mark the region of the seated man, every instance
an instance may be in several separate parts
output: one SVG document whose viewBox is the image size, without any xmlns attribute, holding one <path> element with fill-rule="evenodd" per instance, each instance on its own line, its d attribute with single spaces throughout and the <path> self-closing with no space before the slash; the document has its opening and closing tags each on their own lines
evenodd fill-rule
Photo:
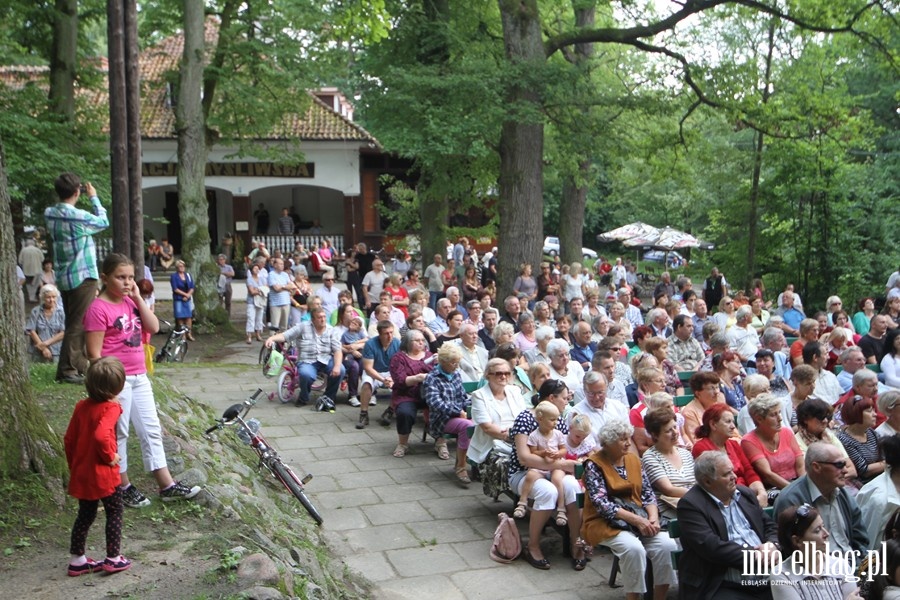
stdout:
<svg viewBox="0 0 900 600">
<path fill-rule="evenodd" d="M 805 344 L 802 353 L 803 363 L 813 367 L 817 372 L 817 380 L 813 395 L 827 402 L 833 406 L 839 401 L 842 392 L 841 388 L 836 376 L 832 372 L 828 371 L 824 368 L 828 360 L 828 356 L 820 342 L 816 341 Z"/>
<path fill-rule="evenodd" d="M 826 442 L 814 442 L 808 447 L 805 459 L 806 475 L 798 478 L 781 491 L 775 503 L 776 514 L 788 507 L 809 504 L 817 508 L 823 520 L 823 524 L 830 534 L 829 541 L 832 553 L 838 551 L 845 554 L 850 551 L 864 552 L 868 549 L 869 541 L 860 510 L 854 497 L 849 494 L 844 486 L 847 482 L 847 466 L 851 464 L 838 447 Z"/>
<path fill-rule="evenodd" d="M 573 326 L 575 343 L 571 351 L 571 356 L 572 360 L 579 363 L 585 371 L 589 370 L 593 356 L 597 348 L 597 344 L 591 341 L 592 332 L 590 323 L 586 321 L 579 321 Z"/>
<path fill-rule="evenodd" d="M 310 389 L 320 373 L 327 374 L 325 397 L 333 402 L 345 373 L 340 336 L 336 335 L 333 327 L 327 324 L 325 310 L 317 306 L 310 311 L 311 320 L 300 323 L 282 333 L 275 334 L 266 340 L 265 345 L 270 349 L 276 341 L 282 343 L 300 339 L 297 366 L 300 379 L 300 390 L 296 405 L 300 406 L 308 404 L 310 397 Z"/>
<path fill-rule="evenodd" d="M 842 390 L 842 394 L 846 394 L 853 386 L 853 376 L 858 371 L 865 368 L 866 358 L 862 350 L 858 346 L 847 348 L 841 355 L 839 361 L 843 368 L 841 372 L 837 374 L 837 380 Z M 878 388 L 878 395 L 885 393 L 891 389 L 879 381 Z"/>
<path fill-rule="evenodd" d="M 590 371 L 584 376 L 583 383 L 584 390 L 583 394 L 584 398 L 575 405 L 568 413 L 568 423 L 571 427 L 572 419 L 579 414 L 585 415 L 590 419 L 592 436 L 596 445 L 600 445 L 597 434 L 607 422 L 614 420 L 628 423 L 628 410 L 625 403 L 609 399 L 607 394 L 608 386 L 607 379 L 603 374 L 596 371 Z"/>
<path fill-rule="evenodd" d="M 748 362 L 754 361 L 756 352 L 760 349 L 760 343 L 759 336 L 751 324 L 753 316 L 751 307 L 746 305 L 739 308 L 736 312 L 736 324 L 726 332 L 728 339 L 730 348 L 738 354 L 744 367 L 748 366 Z"/>
<path fill-rule="evenodd" d="M 359 399 L 350 398 L 350 405 L 360 407 L 359 421 L 356 425 L 356 429 L 363 429 L 369 424 L 368 407 L 376 405 L 375 391 L 383 386 L 389 389 L 393 387 L 393 383 L 390 372 L 390 360 L 399 351 L 400 343 L 394 336 L 394 325 L 388 319 L 377 322 L 377 336 L 366 341 L 362 351 L 362 365 L 363 369 Z"/>
<path fill-rule="evenodd" d="M 694 324 L 692 318 L 686 315 L 680 314 L 673 320 L 674 334 L 668 338 L 668 357 L 679 371 L 695 371 L 706 356 L 698 340 L 693 336 Z"/>
<path fill-rule="evenodd" d="M 478 344 L 479 337 L 477 328 L 474 324 L 464 322 L 460 330 L 460 339 L 462 352 L 462 356 L 460 364 L 460 373 L 463 383 L 482 381 L 488 360 L 488 352 L 484 347 Z"/>
<path fill-rule="evenodd" d="M 782 321 L 778 325 L 786 335 L 795 336 L 800 336 L 800 323 L 806 317 L 801 307 L 795 306 L 795 299 L 793 291 L 786 291 L 781 295 L 780 306 L 774 313 L 775 316 L 781 317 Z"/>
<path fill-rule="evenodd" d="M 724 452 L 706 451 L 697 458 L 693 467 L 697 484 L 678 501 L 677 515 L 681 528 L 681 540 L 683 551 L 679 561 L 679 598 L 740 600 L 747 599 L 772 599 L 772 594 L 766 577 L 742 576 L 746 552 L 753 552 L 757 564 L 781 564 L 781 554 L 777 546 L 777 531 L 775 523 L 759 506 L 755 492 L 745 487 L 737 485 L 731 461 Z"/>
</svg>

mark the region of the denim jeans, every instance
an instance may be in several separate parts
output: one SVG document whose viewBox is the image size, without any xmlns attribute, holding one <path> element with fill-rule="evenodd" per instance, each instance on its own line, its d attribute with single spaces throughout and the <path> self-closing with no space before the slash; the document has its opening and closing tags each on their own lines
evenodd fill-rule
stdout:
<svg viewBox="0 0 900 600">
<path fill-rule="evenodd" d="M 341 365 L 340 372 L 337 377 L 332 377 L 331 372 L 334 367 L 334 361 L 332 356 L 327 365 L 320 362 L 308 363 L 298 363 L 298 369 L 300 380 L 300 393 L 299 400 L 301 404 L 308 404 L 310 397 L 310 389 L 312 384 L 317 379 L 318 373 L 322 372 L 326 373 L 327 379 L 325 395 L 334 400 L 339 389 L 340 383 L 345 375 L 345 368 Z"/>
</svg>

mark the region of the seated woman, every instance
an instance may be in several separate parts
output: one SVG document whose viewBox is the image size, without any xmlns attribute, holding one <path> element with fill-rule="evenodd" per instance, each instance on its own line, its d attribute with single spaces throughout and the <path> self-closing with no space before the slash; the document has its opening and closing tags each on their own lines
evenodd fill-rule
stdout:
<svg viewBox="0 0 900 600">
<path fill-rule="evenodd" d="M 513 384 L 519 388 L 523 395 L 530 395 L 533 391 L 526 369 L 528 365 L 524 360 L 518 348 L 512 343 L 506 342 L 495 347 L 491 354 L 491 358 L 499 358 L 507 361 L 512 371 L 512 375 L 509 384 Z"/>
<path fill-rule="evenodd" d="M 673 396 L 677 396 L 684 395 L 684 387 L 679 378 L 677 369 L 674 364 L 668 357 L 668 340 L 658 337 L 653 337 L 645 342 L 645 351 L 654 356 L 662 369 L 665 377 L 665 392 Z"/>
<path fill-rule="evenodd" d="M 812 443 L 821 441 L 835 446 L 847 460 L 847 480 L 856 478 L 856 471 L 843 445 L 829 425 L 832 420 L 833 412 L 833 407 L 823 400 L 812 397 L 800 403 L 796 410 L 796 417 L 798 424 L 798 429 L 794 435 L 800 449 L 805 455 L 808 448 Z"/>
<path fill-rule="evenodd" d="M 466 464 L 466 454 L 469 444 L 467 429 L 475 424 L 467 418 L 467 409 L 471 403 L 469 396 L 465 392 L 459 372 L 459 365 L 463 352 L 457 344 L 445 344 L 439 350 L 437 356 L 438 365 L 426 377 L 422 384 L 425 400 L 429 410 L 429 431 L 436 440 L 435 448 L 439 458 L 445 460 L 450 459 L 446 441 L 443 437 L 444 433 L 457 434 L 457 447 L 454 471 L 459 482 L 464 485 L 471 483 Z"/>
<path fill-rule="evenodd" d="M 532 348 L 524 352 L 523 356 L 530 366 L 539 363 L 549 364 L 551 362 L 547 353 L 547 346 L 551 340 L 555 339 L 555 330 L 548 326 L 540 326 L 535 332 L 535 337 L 536 345 Z"/>
<path fill-rule="evenodd" d="M 720 389 L 724 395 L 726 404 L 737 414 L 746 403 L 746 397 L 742 386 L 741 377 L 742 365 L 738 354 L 730 350 L 725 351 L 713 357 L 712 365 L 713 371 L 720 377 Z"/>
<path fill-rule="evenodd" d="M 570 334 L 570 332 L 572 325 L 572 319 L 567 315 L 561 315 L 556 321 L 556 325 L 557 329 L 555 338 L 564 340 L 568 344 L 570 348 L 574 346 L 574 336 Z"/>
<path fill-rule="evenodd" d="M 853 573 L 846 561 L 829 554 L 827 541 L 830 536 L 817 509 L 809 504 L 804 504 L 798 507 L 787 507 L 778 516 L 778 538 L 783 558 L 781 568 L 770 569 L 780 574 L 770 576 L 772 600 L 792 600 L 800 598 L 832 598 L 846 600 L 859 599 L 856 585 L 853 581 Z"/>
<path fill-rule="evenodd" d="M 877 407 L 880 413 L 885 415 L 886 419 L 882 424 L 877 427 L 875 431 L 879 438 L 890 437 L 900 433 L 900 391 L 892 390 L 879 395 L 877 401 Z"/>
<path fill-rule="evenodd" d="M 652 441 L 645 430 L 643 416 L 649 408 L 648 399 L 653 394 L 663 391 L 664 387 L 663 372 L 655 368 L 640 368 L 637 372 L 638 395 L 639 401 L 631 410 L 629 414 L 629 421 L 634 430 L 634 443 L 639 457 L 651 446 Z"/>
<path fill-rule="evenodd" d="M 885 377 L 885 384 L 890 387 L 900 389 L 900 328 L 894 328 L 887 332 L 885 339 L 884 346 L 885 354 L 880 364 L 881 369 Z"/>
<path fill-rule="evenodd" d="M 471 394 L 472 404 L 472 419 L 476 426 L 467 454 L 468 460 L 476 464 L 483 463 L 493 448 L 497 448 L 499 452 L 509 454 L 511 450 L 509 431 L 517 416 L 528 408 L 528 403 L 517 386 L 511 385 L 512 371 L 507 361 L 500 358 L 494 358 L 489 360 L 485 369 L 485 376 L 488 383 Z"/>
<path fill-rule="evenodd" d="M 65 331 L 65 313 L 59 301 L 59 290 L 53 285 L 43 285 L 40 289 L 38 296 L 38 304 L 31 311 L 25 325 L 25 331 L 29 338 L 32 359 L 38 362 L 54 362 L 58 360 L 61 344 Z"/>
<path fill-rule="evenodd" d="M 597 433 L 602 448 L 590 455 L 584 462 L 585 472 L 583 477 L 587 499 L 584 508 L 584 541 L 592 546 L 598 544 L 608 547 L 619 560 L 626 599 L 633 600 L 641 598 L 646 591 L 645 575 L 647 559 L 652 563 L 655 598 L 665 598 L 669 587 L 676 582 L 669 553 L 677 549 L 675 542 L 660 528 L 657 501 L 648 477 L 642 470 L 640 461 L 630 450 L 633 427 L 620 421 L 610 421 Z"/>
<path fill-rule="evenodd" d="M 724 397 L 719 388 L 719 377 L 713 372 L 697 372 L 692 375 L 688 383 L 695 397 L 680 411 L 685 418 L 684 434 L 686 441 L 693 444 L 696 440 L 695 432 L 701 425 L 704 412 L 716 403 L 725 404 Z"/>
<path fill-rule="evenodd" d="M 528 313 L 520 313 L 518 320 L 519 331 L 514 337 L 513 341 L 522 353 L 532 350 L 537 346 L 536 333 L 536 326 L 534 317 Z"/>
<path fill-rule="evenodd" d="M 725 403 L 716 403 L 703 413 L 702 423 L 695 433 L 696 441 L 691 451 L 695 459 L 705 451 L 719 451 L 726 452 L 731 461 L 738 484 L 752 489 L 757 495 L 757 499 L 764 508 L 768 503 L 766 490 L 743 450 L 739 441 L 733 437 L 736 430 L 733 413 Z"/>
<path fill-rule="evenodd" d="M 508 463 L 510 488 L 519 496 L 525 481 L 526 468 L 559 469 L 574 473 L 575 460 L 560 460 L 550 461 L 531 452 L 528 446 L 528 436 L 539 427 L 531 410 L 525 410 L 517 416 L 509 432 L 513 440 L 513 450 Z M 529 523 L 529 535 L 523 554 L 527 562 L 535 568 L 545 570 L 550 568 L 550 563 L 544 556 L 540 546 L 541 534 L 548 519 L 555 514 L 559 494 L 556 487 L 549 480 L 541 480 L 534 483 L 530 497 L 533 501 Z M 571 549 L 572 563 L 575 570 L 583 570 L 587 562 L 580 539 L 582 511 L 577 504 L 576 495 L 581 492 L 581 486 L 573 475 L 563 477 L 564 501 L 570 537 L 573 543 Z M 534 399 L 535 405 L 542 400 L 551 400 L 561 413 L 568 404 L 566 397 L 555 393 L 558 389 L 555 380 L 547 380 L 540 386 L 540 392 Z M 557 422 L 557 429 L 568 435 L 568 428 L 563 418 Z"/>
<path fill-rule="evenodd" d="M 642 467 L 657 496 L 660 515 L 669 518 L 676 518 L 677 501 L 695 484 L 693 457 L 688 449 L 678 446 L 678 431 L 675 412 L 670 408 L 656 408 L 648 412 L 644 417 L 645 428 L 653 441 L 653 446 L 646 451 L 641 458 Z"/>
<path fill-rule="evenodd" d="M 864 485 L 856 496 L 856 500 L 862 512 L 862 521 L 865 525 L 868 533 L 871 548 L 880 548 L 888 521 L 898 510 L 895 500 L 900 493 L 900 437 L 894 436 L 885 439 L 881 442 L 886 464 L 885 471 Z"/>
<path fill-rule="evenodd" d="M 854 396 L 851 400 L 845 401 L 841 407 L 841 415 L 845 428 L 838 433 L 838 438 L 844 446 L 857 471 L 857 477 L 851 480 L 847 483 L 858 489 L 868 482 L 885 471 L 885 462 L 874 430 L 876 423 L 876 415 L 873 400 L 859 396 Z"/>
<path fill-rule="evenodd" d="M 409 447 L 409 437 L 416 419 L 417 410 L 425 405 L 420 396 L 420 387 L 433 365 L 427 343 L 421 331 L 410 329 L 401 341 L 400 350 L 391 358 L 390 365 L 391 378 L 393 382 L 391 406 L 396 416 L 396 426 L 398 437 L 398 443 L 393 453 L 394 457 L 401 458 L 405 456 Z"/>
<path fill-rule="evenodd" d="M 782 426 L 782 404 L 779 398 L 765 392 L 753 400 L 749 405 L 749 411 L 756 428 L 742 437 L 741 446 L 748 459 L 766 487 L 781 490 L 796 478 L 805 474 L 804 463 L 804 455 L 797 443 L 792 429 Z"/>
</svg>

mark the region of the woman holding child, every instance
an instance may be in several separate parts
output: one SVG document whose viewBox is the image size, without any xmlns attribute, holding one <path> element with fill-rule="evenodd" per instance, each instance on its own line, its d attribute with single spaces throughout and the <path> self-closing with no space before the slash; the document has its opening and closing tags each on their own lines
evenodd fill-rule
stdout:
<svg viewBox="0 0 900 600">
<path fill-rule="evenodd" d="M 659 512 L 656 498 L 646 473 L 642 472 L 640 459 L 630 451 L 633 427 L 621 421 L 610 421 L 597 433 L 601 449 L 590 455 L 584 463 L 585 471 L 583 479 L 589 501 L 585 501 L 583 534 L 587 544 L 594 545 L 599 544 L 607 547 L 619 558 L 627 600 L 638 600 L 646 591 L 645 577 L 647 558 L 652 562 L 655 598 L 664 598 L 670 585 L 677 582 L 669 555 L 677 546 L 665 532 L 660 531 Z"/>
</svg>

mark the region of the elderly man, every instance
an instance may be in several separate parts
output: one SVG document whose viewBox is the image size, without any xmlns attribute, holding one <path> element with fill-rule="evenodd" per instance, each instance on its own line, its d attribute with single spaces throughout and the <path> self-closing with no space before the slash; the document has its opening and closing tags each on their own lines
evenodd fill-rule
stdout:
<svg viewBox="0 0 900 600">
<path fill-rule="evenodd" d="M 703 292 L 703 298 L 708 306 L 718 307 L 719 303 L 727 292 L 728 284 L 723 275 L 722 276 L 717 267 L 713 267 L 709 278 L 704 281 Z"/>
<path fill-rule="evenodd" d="M 583 393 L 584 398 L 577 403 L 568 414 L 568 423 L 570 427 L 572 419 L 578 414 L 586 415 L 591 420 L 591 429 L 595 444 L 599 444 L 597 434 L 605 424 L 613 420 L 617 420 L 628 424 L 627 405 L 616 401 L 610 401 L 607 394 L 608 385 L 606 377 L 597 371 L 591 371 L 584 375 L 583 383 L 584 389 Z"/>
<path fill-rule="evenodd" d="M 838 447 L 826 442 L 815 442 L 808 447 L 805 459 L 806 474 L 796 479 L 781 491 L 775 503 L 776 514 L 788 507 L 809 504 L 817 508 L 825 527 L 830 534 L 829 543 L 832 552 L 838 551 L 845 554 L 850 551 L 864 552 L 868 549 L 869 541 L 860 510 L 854 497 L 847 492 L 844 486 L 847 482 L 847 466 L 851 464 Z"/>
<path fill-rule="evenodd" d="M 323 286 L 316 290 L 315 295 L 322 299 L 322 306 L 329 315 L 336 310 L 340 305 L 340 301 L 339 296 L 340 292 L 334 284 L 336 277 L 332 274 L 324 274 L 322 278 Z"/>
<path fill-rule="evenodd" d="M 478 330 L 478 336 L 481 344 L 489 353 L 493 350 L 497 343 L 493 340 L 492 334 L 494 327 L 499 323 L 499 312 L 494 308 L 489 308 L 484 311 L 482 318 L 484 327 Z"/>
<path fill-rule="evenodd" d="M 366 341 L 362 351 L 362 365 L 363 369 L 359 399 L 350 398 L 350 405 L 360 407 L 359 419 L 355 429 L 363 429 L 369 424 L 368 407 L 377 405 L 375 393 L 382 386 L 388 389 L 392 389 L 393 383 L 390 372 L 390 360 L 399 350 L 400 343 L 394 336 L 394 324 L 386 320 L 377 322 L 377 336 Z"/>
<path fill-rule="evenodd" d="M 774 354 L 773 358 L 775 362 L 774 371 L 776 375 L 785 379 L 789 379 L 792 369 L 790 362 L 787 355 L 782 351 L 787 345 L 783 330 L 770 326 L 765 329 L 760 339 L 762 349 L 771 350 Z"/>
<path fill-rule="evenodd" d="M 442 298 L 438 300 L 436 307 L 436 318 L 427 324 L 429 328 L 437 335 L 445 333 L 449 330 L 449 326 L 446 320 L 452 309 L 450 301 L 446 298 Z"/>
<path fill-rule="evenodd" d="M 663 272 L 660 277 L 660 280 L 654 288 L 653 296 L 656 298 L 663 294 L 667 295 L 667 298 L 672 299 L 676 292 L 675 287 L 672 283 L 670 272 Z"/>
<path fill-rule="evenodd" d="M 692 283 L 691 279 L 683 275 L 676 278 L 675 285 L 676 290 L 675 294 L 668 296 L 672 299 L 681 302 L 679 303 L 685 304 L 685 293 L 692 290 Z"/>
<path fill-rule="evenodd" d="M 445 297 L 450 301 L 452 309 L 460 312 L 463 316 L 464 320 L 469 318 L 468 310 L 466 308 L 460 301 L 460 293 L 458 287 L 451 286 L 446 289 Z"/>
<path fill-rule="evenodd" d="M 429 295 L 429 301 L 428 305 L 431 310 L 435 310 L 437 301 L 443 296 L 444 289 L 442 278 L 442 274 L 444 270 L 443 264 L 443 258 L 441 254 L 435 254 L 432 264 L 425 269 L 424 276 L 425 281 Z"/>
<path fill-rule="evenodd" d="M 388 279 L 388 276 L 384 269 L 383 261 L 376 258 L 373 262 L 373 270 L 366 274 L 362 281 L 362 289 L 366 299 L 366 309 L 371 310 L 373 306 L 377 305 L 379 302 L 380 295 L 384 288 L 385 283 Z"/>
<path fill-rule="evenodd" d="M 484 347 L 478 344 L 479 338 L 479 332 L 477 328 L 470 323 L 463 323 L 460 332 L 460 344 L 462 351 L 462 356 L 460 364 L 460 374 L 463 382 L 478 382 L 483 379 L 488 360 L 488 352 Z"/>
<path fill-rule="evenodd" d="M 574 340 L 574 344 L 571 350 L 571 356 L 572 360 L 579 363 L 585 372 L 590 369 L 593 356 L 597 348 L 597 344 L 591 341 L 592 332 L 590 324 L 585 321 L 579 321 L 573 326 Z"/>
<path fill-rule="evenodd" d="M 751 307 L 746 305 L 739 308 L 736 313 L 736 324 L 728 330 L 726 334 L 728 338 L 730 348 L 738 354 L 744 366 L 747 366 L 748 361 L 752 361 L 760 347 L 760 342 L 758 334 L 751 324 L 753 316 Z"/>
<path fill-rule="evenodd" d="M 631 291 L 627 288 L 620 288 L 618 291 L 618 301 L 622 304 L 625 309 L 625 319 L 634 327 L 636 327 L 643 324 L 643 318 L 639 309 L 632 304 L 632 296 Z"/>
<path fill-rule="evenodd" d="M 651 328 L 652 335 L 657 337 L 668 338 L 673 334 L 672 328 L 669 324 L 669 317 L 665 310 L 658 308 L 653 308 L 647 315 L 645 324 Z"/>
<path fill-rule="evenodd" d="M 567 385 L 570 395 L 574 393 L 579 400 L 583 396 L 582 381 L 585 373 L 583 369 L 579 363 L 570 359 L 569 346 L 563 339 L 554 339 L 548 344 L 547 351 L 550 361 L 550 378 L 563 381 Z"/>
<path fill-rule="evenodd" d="M 220 272 L 217 284 L 217 289 L 220 300 L 227 314 L 230 316 L 233 293 L 232 282 L 235 275 L 234 267 L 227 262 L 227 258 L 225 254 L 218 254 L 216 262 Z"/>
<path fill-rule="evenodd" d="M 862 350 L 858 347 L 854 346 L 847 349 L 840 356 L 839 361 L 843 368 L 841 372 L 837 375 L 837 380 L 843 393 L 848 393 L 853 386 L 853 378 L 856 373 L 862 369 L 865 369 L 866 359 Z M 879 381 L 878 388 L 878 395 L 891 390 Z"/>
<path fill-rule="evenodd" d="M 706 302 L 702 298 L 697 298 L 694 302 L 694 313 L 692 320 L 694 325 L 693 336 L 699 342 L 703 342 L 703 336 L 702 331 L 705 324 L 711 321 Z"/>
<path fill-rule="evenodd" d="M 517 296 L 512 295 L 506 297 L 504 301 L 504 314 L 500 317 L 500 322 L 505 322 L 511 324 L 516 332 L 518 332 L 518 319 L 521 312 L 521 305 Z"/>
<path fill-rule="evenodd" d="M 697 458 L 694 465 L 696 484 L 678 501 L 677 516 L 681 529 L 682 554 L 679 560 L 679 598 L 697 600 L 727 599 L 732 600 L 757 599 L 772 599 L 771 590 L 765 577 L 743 575 L 743 571 L 747 554 L 752 554 L 756 565 L 780 564 L 781 556 L 777 543 L 777 528 L 772 519 L 761 510 L 755 492 L 743 486 L 738 486 L 731 461 L 725 452 L 706 451 Z"/>
<path fill-rule="evenodd" d="M 320 306 L 310 310 L 311 320 L 300 323 L 282 333 L 275 334 L 265 341 L 266 347 L 271 348 L 275 342 L 284 343 L 300 339 L 297 365 L 300 381 L 300 390 L 296 405 L 301 406 L 309 403 L 311 384 L 316 381 L 319 373 L 327 373 L 325 396 L 333 402 L 345 373 L 342 348 L 340 338 L 331 326 L 327 324 L 327 314 Z"/>
<path fill-rule="evenodd" d="M 675 365 L 679 371 L 695 371 L 704 358 L 705 354 L 700 344 L 693 336 L 694 328 L 693 320 L 689 316 L 680 314 L 673 320 L 674 328 L 673 335 L 668 338 L 668 357 Z"/>
<path fill-rule="evenodd" d="M 774 315 L 782 318 L 783 322 L 780 327 L 785 333 L 792 336 L 797 336 L 801 334 L 799 330 L 801 321 L 806 318 L 805 313 L 794 306 L 794 294 L 790 291 L 785 291 L 782 295 L 782 305 L 775 311 Z"/>
<path fill-rule="evenodd" d="M 616 370 L 617 362 L 612 353 L 606 350 L 598 350 L 594 355 L 592 362 L 592 371 L 602 374 L 607 382 L 607 391 L 606 398 L 612 401 L 620 403 L 626 412 L 630 409 L 627 396 L 625 382 L 616 376 Z"/>
<path fill-rule="evenodd" d="M 813 395 L 827 402 L 833 406 L 838 402 L 842 393 L 842 389 L 835 375 L 824 368 L 828 360 L 828 356 L 823 346 L 819 341 L 809 342 L 804 346 L 802 353 L 803 364 L 813 367 L 817 372 L 817 376 L 816 383 Z"/>
<path fill-rule="evenodd" d="M 859 348 L 862 350 L 868 364 L 880 364 L 885 354 L 884 342 L 889 318 L 885 315 L 874 315 L 871 320 L 869 332 L 859 340 Z"/>
</svg>

